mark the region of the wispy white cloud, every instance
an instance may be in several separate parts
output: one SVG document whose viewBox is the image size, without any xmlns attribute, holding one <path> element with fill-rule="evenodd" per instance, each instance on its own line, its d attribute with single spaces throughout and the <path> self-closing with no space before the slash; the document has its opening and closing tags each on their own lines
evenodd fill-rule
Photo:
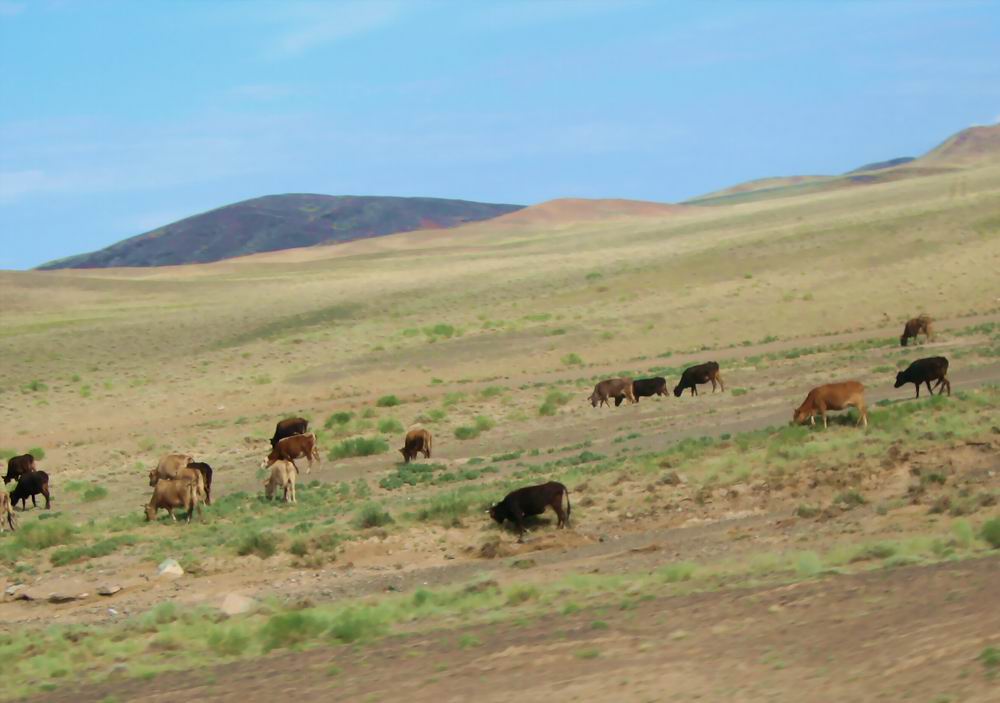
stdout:
<svg viewBox="0 0 1000 703">
<path fill-rule="evenodd" d="M 21 14 L 26 8 L 26 4 L 21 2 L 14 2 L 7 0 L 0 0 L 0 17 L 10 17 Z"/>
<path fill-rule="evenodd" d="M 368 33 L 381 27 L 391 24 L 402 16 L 404 8 L 403 3 L 390 0 L 372 0 L 367 2 L 336 2 L 285 3 L 278 6 L 266 19 L 274 23 L 279 28 L 273 41 L 267 49 L 267 54 L 272 58 L 288 58 L 298 56 L 317 47 Z"/>
</svg>

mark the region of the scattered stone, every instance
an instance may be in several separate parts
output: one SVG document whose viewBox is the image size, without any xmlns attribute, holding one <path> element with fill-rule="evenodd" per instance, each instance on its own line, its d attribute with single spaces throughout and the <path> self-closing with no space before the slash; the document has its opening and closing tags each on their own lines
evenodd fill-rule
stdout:
<svg viewBox="0 0 1000 703">
<path fill-rule="evenodd" d="M 118 615 L 118 611 L 116 609 L 112 608 L 108 608 L 107 611 L 109 615 L 113 617 Z"/>
<path fill-rule="evenodd" d="M 683 482 L 676 471 L 668 471 L 659 479 L 659 483 L 666 485 L 679 485 Z M 665 465 L 669 466 L 669 462 Z"/>
<path fill-rule="evenodd" d="M 220 610 L 227 615 L 232 616 L 246 613 L 252 610 L 256 605 L 256 601 L 252 598 L 235 593 L 228 593 L 223 600 L 221 605 Z"/>
<path fill-rule="evenodd" d="M 499 590 L 499 585 L 497 581 L 493 579 L 486 579 L 488 580 L 479 581 L 468 585 L 464 588 L 464 592 L 469 593 L 480 593 L 491 590 Z"/>
<path fill-rule="evenodd" d="M 96 592 L 102 596 L 111 596 L 121 591 L 122 587 L 116 584 L 107 584 L 98 587 Z"/>
<path fill-rule="evenodd" d="M 20 590 L 24 587 L 24 584 L 14 584 L 7 587 L 3 593 L 7 596 L 13 596 Z"/>
<path fill-rule="evenodd" d="M 165 559 L 158 567 L 157 572 L 157 576 L 163 577 L 164 576 L 175 578 L 182 576 L 184 571 L 180 564 L 174 559 Z"/>
<path fill-rule="evenodd" d="M 47 598 L 48 602 L 55 604 L 68 603 L 77 600 L 81 600 L 85 598 L 90 594 L 86 593 L 73 594 L 69 593 L 52 593 Z"/>
</svg>

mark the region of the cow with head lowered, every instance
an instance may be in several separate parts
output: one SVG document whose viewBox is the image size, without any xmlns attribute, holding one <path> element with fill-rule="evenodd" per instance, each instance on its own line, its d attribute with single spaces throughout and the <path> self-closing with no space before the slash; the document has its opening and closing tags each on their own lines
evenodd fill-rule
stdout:
<svg viewBox="0 0 1000 703">
<path fill-rule="evenodd" d="M 311 471 L 313 461 L 320 461 L 319 451 L 317 447 L 315 434 L 309 433 L 298 435 L 289 436 L 278 441 L 261 463 L 261 468 L 268 468 L 277 461 L 290 461 L 296 468 L 295 459 L 307 458 L 308 462 L 307 474 Z"/>
<path fill-rule="evenodd" d="M 524 487 L 511 492 L 504 499 L 490 507 L 488 511 L 491 518 L 501 525 L 509 519 L 516 525 L 518 532 L 518 542 L 522 541 L 525 530 L 524 517 L 542 514 L 546 508 L 551 507 L 558 517 L 557 527 L 562 528 L 568 525 L 571 509 L 567 487 L 558 482 L 551 481 L 540 485 Z M 562 504 L 565 498 L 565 510 Z"/>
<path fill-rule="evenodd" d="M 404 463 L 408 463 L 417 458 L 418 454 L 422 453 L 426 459 L 431 459 L 432 435 L 428 430 L 420 428 L 409 430 L 404 439 L 404 447 L 399 450 L 404 459 Z"/>
</svg>

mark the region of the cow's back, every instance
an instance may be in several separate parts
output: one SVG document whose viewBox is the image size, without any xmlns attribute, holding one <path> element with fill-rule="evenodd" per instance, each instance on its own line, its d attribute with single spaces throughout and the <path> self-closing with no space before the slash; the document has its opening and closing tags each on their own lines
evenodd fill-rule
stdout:
<svg viewBox="0 0 1000 703">
<path fill-rule="evenodd" d="M 814 400 L 823 402 L 826 407 L 832 409 L 842 409 L 847 406 L 861 401 L 863 403 L 865 386 L 858 381 L 845 381 L 836 383 L 826 384 L 813 390 L 810 395 L 816 394 Z"/>
</svg>

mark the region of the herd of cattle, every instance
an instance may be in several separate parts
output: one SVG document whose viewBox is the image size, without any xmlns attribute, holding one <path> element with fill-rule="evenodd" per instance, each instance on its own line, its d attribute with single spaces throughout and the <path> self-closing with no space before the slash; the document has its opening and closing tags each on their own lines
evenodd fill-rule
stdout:
<svg viewBox="0 0 1000 703">
<path fill-rule="evenodd" d="M 153 491 L 150 501 L 143 506 L 147 522 L 155 520 L 158 510 L 164 510 L 176 521 L 173 510 L 184 509 L 188 523 L 202 502 L 211 505 L 212 467 L 188 454 L 176 453 L 163 456 L 149 474 L 149 484 Z M 307 474 L 320 458 L 315 434 L 308 432 L 308 419 L 297 417 L 279 421 L 270 442 L 271 448 L 260 467 L 271 470 L 264 483 L 264 495 L 271 500 L 280 489 L 286 502 L 296 503 L 295 485 L 298 474 L 297 459 L 307 459 Z M 489 509 L 489 516 L 501 524 L 509 520 L 516 525 L 520 539 L 524 532 L 524 517 L 541 514 L 549 506 L 556 512 L 559 527 L 567 526 L 570 514 L 569 494 L 565 486 L 556 481 L 515 490 Z M 50 508 L 49 475 L 36 467 L 35 456 L 26 454 L 9 458 L 4 483 L 17 482 L 12 492 L 0 491 L 0 530 L 16 528 L 14 509 L 19 501 L 23 512 L 28 497 L 37 508 L 36 496 L 43 495 L 46 509 Z M 822 385 L 812 389 L 793 414 L 794 424 L 814 423 L 817 413 L 827 428 L 827 412 L 855 407 L 860 415 L 857 425 L 868 425 L 863 384 L 854 380 Z M 625 400 L 636 404 L 641 397 L 666 396 L 666 380 L 660 377 L 642 379 L 614 378 L 599 381 L 589 399 L 594 408 L 608 404 L 613 399 L 617 408 Z M 913 382 L 919 399 L 921 385 L 926 384 L 928 392 L 951 393 L 951 385 L 947 378 L 949 361 L 939 356 L 916 360 L 896 376 L 895 389 Z M 693 366 L 684 370 L 672 393 L 679 398 L 687 389 L 693 396 L 699 394 L 696 386 L 711 383 L 713 394 L 717 388 L 726 391 L 718 363 L 713 361 Z M 407 431 L 401 453 L 406 464 L 421 454 L 427 459 L 431 458 L 432 436 L 428 430 L 420 428 Z M 931 337 L 931 318 L 922 315 L 907 322 L 900 340 L 902 347 L 919 334 Z"/>
</svg>

